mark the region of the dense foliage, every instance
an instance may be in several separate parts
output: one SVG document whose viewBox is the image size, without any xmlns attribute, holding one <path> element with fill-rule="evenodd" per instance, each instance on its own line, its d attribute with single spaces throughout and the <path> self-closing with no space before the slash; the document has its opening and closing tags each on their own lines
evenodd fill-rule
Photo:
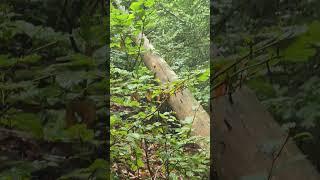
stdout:
<svg viewBox="0 0 320 180">
<path fill-rule="evenodd" d="M 107 86 L 107 80 L 105 74 L 106 44 L 106 29 L 107 21 L 104 15 L 106 10 L 104 1 L 91 0 L 86 2 L 74 0 L 68 1 L 47 0 L 43 1 L 30 1 L 18 0 L 16 1 L 1 1 L 0 6 L 0 76 L 1 106 L 0 121 L 0 162 L 0 173 L 1 179 L 88 179 L 89 177 L 106 178 L 107 163 L 104 159 L 106 146 L 105 138 L 106 116 L 106 104 L 103 99 Z M 66 128 L 66 103 L 78 98 L 90 99 L 95 102 L 97 110 L 97 116 L 94 123 L 95 130 L 87 128 L 83 122 Z"/>
<path fill-rule="evenodd" d="M 209 91 L 209 85 L 208 81 L 209 71 L 209 2 L 204 0 L 183 0 L 168 1 L 164 0 L 156 0 L 119 1 L 113 0 L 111 4 L 111 83 L 111 153 L 112 179 L 138 178 L 147 179 L 151 178 L 158 179 L 170 179 L 187 178 L 204 179 L 208 178 L 209 162 L 209 152 L 194 147 L 197 142 L 202 139 L 190 136 L 190 126 L 192 122 L 192 117 L 181 120 L 177 120 L 174 113 L 166 102 L 166 93 L 175 91 L 182 85 L 191 89 L 197 98 L 204 106 L 208 107 Z M 144 51 L 140 43 L 135 43 L 135 39 L 141 32 L 145 33 L 155 48 L 153 52 L 164 58 L 180 77 L 179 81 L 160 86 L 158 81 L 154 76 L 144 65 L 140 56 Z"/>
</svg>

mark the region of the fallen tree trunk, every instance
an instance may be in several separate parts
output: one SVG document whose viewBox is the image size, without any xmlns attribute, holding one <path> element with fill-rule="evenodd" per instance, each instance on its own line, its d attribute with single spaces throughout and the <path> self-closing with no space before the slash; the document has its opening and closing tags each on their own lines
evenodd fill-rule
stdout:
<svg viewBox="0 0 320 180">
<path fill-rule="evenodd" d="M 188 117 L 193 118 L 192 130 L 192 134 L 197 136 L 208 137 L 210 136 L 210 118 L 207 112 L 203 108 L 197 100 L 196 100 L 188 89 L 184 89 L 180 91 L 169 97 L 168 101 L 170 105 L 175 112 L 178 119 L 183 120 Z M 148 67 L 148 69 L 155 73 L 156 78 L 160 79 L 161 83 L 163 84 L 177 80 L 178 80 L 178 76 L 175 73 L 165 61 L 159 56 L 152 52 L 153 48 L 152 44 L 149 41 L 144 35 L 140 34 L 138 41 L 139 43 L 142 38 L 143 40 L 143 46 L 146 51 L 143 54 L 143 60 L 144 64 Z"/>
<path fill-rule="evenodd" d="M 215 121 L 213 126 L 215 134 L 214 146 L 218 148 L 214 153 L 219 179 L 226 180 L 237 180 L 246 177 L 265 177 L 254 179 L 277 180 L 319 180 L 320 176 L 309 160 L 306 159 L 292 140 L 286 141 L 287 133 L 283 131 L 273 118 L 266 110 L 264 106 L 258 101 L 254 93 L 248 88 L 244 86 L 233 95 L 234 104 L 230 104 L 227 97 L 220 97 L 214 100 L 212 110 Z M 278 152 L 283 148 L 280 154 Z M 277 144 L 279 146 L 273 146 Z"/>
</svg>

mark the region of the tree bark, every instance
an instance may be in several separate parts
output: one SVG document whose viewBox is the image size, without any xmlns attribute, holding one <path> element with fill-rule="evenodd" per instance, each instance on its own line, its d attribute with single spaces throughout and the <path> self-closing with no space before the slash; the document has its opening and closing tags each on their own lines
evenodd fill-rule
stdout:
<svg viewBox="0 0 320 180">
<path fill-rule="evenodd" d="M 181 91 L 177 92 L 173 95 L 169 97 L 168 101 L 170 105 L 175 112 L 179 120 L 183 120 L 188 117 L 193 118 L 192 130 L 192 134 L 197 136 L 208 137 L 210 136 L 210 118 L 207 112 L 203 108 L 197 100 L 196 100 L 188 89 L 184 89 Z M 164 59 L 152 52 L 153 48 L 152 44 L 149 41 L 144 35 L 140 34 L 138 40 L 139 43 L 142 38 L 143 40 L 143 46 L 145 50 L 143 54 L 143 60 L 144 64 L 148 67 L 148 69 L 155 73 L 156 78 L 160 79 L 161 83 L 163 84 L 177 80 L 178 80 L 178 76 L 175 73 L 165 61 Z"/>
<path fill-rule="evenodd" d="M 288 136 L 287 132 L 283 131 L 266 109 L 258 100 L 253 92 L 244 86 L 233 95 L 234 104 L 230 104 L 228 98 L 223 96 L 216 99 L 213 103 L 212 110 L 215 121 L 214 126 L 214 146 L 217 147 L 214 153 L 215 161 L 215 167 L 217 167 L 219 178 L 225 180 L 236 180 L 248 176 L 264 176 L 266 180 L 270 174 L 272 163 L 274 163 L 273 167 L 271 180 L 320 180 L 319 174 L 309 160 L 307 160 L 292 140 L 285 142 L 286 137 Z M 283 149 L 279 157 L 274 161 L 276 155 L 280 150 L 283 145 Z M 272 144 L 278 144 L 278 146 L 272 146 Z"/>
</svg>

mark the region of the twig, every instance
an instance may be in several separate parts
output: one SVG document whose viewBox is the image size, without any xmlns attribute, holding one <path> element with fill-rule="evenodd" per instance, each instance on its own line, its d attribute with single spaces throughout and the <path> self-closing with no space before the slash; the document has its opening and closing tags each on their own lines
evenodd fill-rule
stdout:
<svg viewBox="0 0 320 180">
<path fill-rule="evenodd" d="M 165 150 L 167 158 L 165 161 L 165 169 L 166 173 L 166 177 L 168 180 L 170 176 L 169 163 L 168 148 L 168 146 L 167 141 L 168 141 L 165 135 Z"/>
<path fill-rule="evenodd" d="M 143 121 L 150 117 L 151 116 L 152 117 L 155 113 L 159 111 L 163 104 L 168 100 L 170 96 L 166 96 L 166 98 L 162 101 L 161 102 L 157 107 L 157 109 L 151 113 L 149 114 L 143 119 L 141 120 Z"/>
<path fill-rule="evenodd" d="M 45 48 L 49 47 L 56 44 L 57 43 L 59 42 L 57 41 L 53 41 L 55 42 L 51 42 L 44 45 L 35 49 L 31 49 L 27 54 L 33 53 Z"/>
<path fill-rule="evenodd" d="M 157 174 L 160 168 L 161 170 L 162 166 L 161 166 L 157 168 L 154 176 L 152 179 L 152 180 L 156 180 L 157 178 Z"/>
<path fill-rule="evenodd" d="M 146 154 L 147 167 L 151 177 L 155 176 L 154 175 L 153 171 L 151 170 L 149 158 L 148 149 L 148 143 L 146 139 L 144 139 L 144 146 L 145 156 Z"/>
<path fill-rule="evenodd" d="M 192 125 L 194 121 L 197 113 L 201 105 L 200 102 L 196 110 L 195 111 L 192 121 Z M 189 132 L 188 131 L 188 136 L 189 136 L 191 132 L 191 128 Z"/>
<path fill-rule="evenodd" d="M 221 71 L 216 74 L 213 78 L 212 80 L 214 80 L 224 73 L 232 68 L 244 60 L 250 57 L 252 55 L 250 54 L 255 54 L 266 49 L 275 45 L 279 43 L 278 41 L 274 41 L 276 42 L 272 42 L 256 50 L 252 53 L 248 53 L 248 54 L 240 58 L 230 65 Z"/>
<path fill-rule="evenodd" d="M 266 63 L 267 62 L 269 62 L 275 59 L 277 59 L 281 57 L 281 56 L 279 57 L 275 57 L 269 58 L 265 60 L 249 66 L 243 68 L 239 70 L 232 74 L 231 75 L 229 78 L 230 79 L 234 78 L 236 76 L 240 73 L 241 73 L 254 67 L 259 66 Z M 249 75 L 243 76 L 241 77 L 239 85 L 237 85 L 233 88 L 238 89 L 236 88 L 241 87 L 242 79 L 246 79 L 246 78 L 250 77 L 251 74 L 247 74 Z M 214 86 L 213 86 L 212 90 L 214 90 L 221 86 L 221 85 L 226 84 L 226 80 L 223 81 L 219 83 Z M 215 98 L 217 97 L 213 97 L 213 99 Z"/>
<path fill-rule="evenodd" d="M 121 34 L 120 37 L 123 44 L 125 53 L 126 55 L 126 60 L 129 61 L 129 59 L 128 48 L 127 48 L 125 40 L 123 36 Z"/>
<path fill-rule="evenodd" d="M 140 43 L 139 44 L 137 56 L 134 60 L 135 60 L 133 65 L 132 68 L 134 69 L 136 65 L 136 63 L 138 60 L 140 56 L 141 50 L 141 48 L 143 44 L 144 43 L 142 39 L 144 35 L 145 24 L 145 20 L 146 18 L 145 16 L 142 20 L 142 24 L 141 35 Z M 141 63 L 142 60 L 141 60 L 138 65 L 137 67 L 139 67 Z"/>
<path fill-rule="evenodd" d="M 271 167 L 269 171 L 268 180 L 271 180 L 274 167 L 275 164 L 277 159 L 279 158 L 284 148 L 288 141 L 290 136 L 290 133 L 289 130 L 286 138 L 280 149 L 280 150 L 276 155 L 275 157 L 274 155 L 272 162 Z"/>
<path fill-rule="evenodd" d="M 6 105 L 2 110 L 0 114 L 0 118 L 2 118 L 5 114 L 6 116 L 7 111 L 8 111 L 12 108 L 12 104 L 10 105 Z"/>
<path fill-rule="evenodd" d="M 149 117 L 153 117 L 155 113 L 159 111 L 162 106 L 166 101 L 169 97 L 168 95 L 160 104 L 160 105 L 157 106 L 157 109 L 149 114 L 144 118 L 141 120 L 143 121 L 149 118 Z M 128 129 L 127 132 L 128 132 L 136 126 L 134 125 Z M 127 117 L 126 121 L 128 119 Z"/>
</svg>

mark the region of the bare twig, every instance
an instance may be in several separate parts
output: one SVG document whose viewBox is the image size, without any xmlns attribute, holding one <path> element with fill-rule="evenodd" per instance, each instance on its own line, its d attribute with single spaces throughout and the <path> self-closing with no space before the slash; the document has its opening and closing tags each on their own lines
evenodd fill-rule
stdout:
<svg viewBox="0 0 320 180">
<path fill-rule="evenodd" d="M 245 79 L 251 76 L 251 74 L 246 75 L 242 75 L 241 73 L 243 73 L 243 72 L 253 68 L 254 67 L 255 67 L 265 64 L 267 62 L 269 62 L 276 59 L 280 58 L 281 56 L 279 57 L 275 57 L 269 58 L 265 60 L 249 66 L 243 68 L 237 71 L 230 75 L 229 79 L 231 79 L 235 77 L 239 74 L 242 76 L 240 80 L 239 85 L 235 85 L 234 88 L 237 89 L 239 87 L 241 87 L 242 79 Z M 214 86 L 213 86 L 212 90 L 214 90 L 221 86 L 222 85 L 227 83 L 227 81 L 225 80 L 219 83 Z M 217 97 L 213 97 L 212 99 L 216 98 Z"/>
<path fill-rule="evenodd" d="M 258 49 L 251 53 L 249 53 L 246 55 L 240 58 L 230 65 L 221 71 L 216 74 L 212 79 L 213 80 L 214 80 L 235 66 L 244 60 L 250 57 L 252 53 L 253 54 L 257 54 L 257 53 L 262 51 L 279 43 L 280 42 L 277 41 L 269 43 L 262 47 Z"/>
<path fill-rule="evenodd" d="M 133 60 L 135 60 L 132 68 L 134 69 L 136 65 L 136 63 L 138 60 L 140 56 L 141 52 L 141 48 L 144 42 L 143 41 L 141 37 L 140 41 L 138 49 L 137 57 Z M 141 35 L 142 38 L 143 37 L 145 28 L 145 21 L 146 17 L 145 16 L 142 20 L 142 24 Z M 136 67 L 140 66 L 140 65 L 142 61 L 143 60 L 139 61 L 138 66 Z"/>
<path fill-rule="evenodd" d="M 288 133 L 284 142 L 281 147 L 279 151 L 276 155 L 275 157 L 274 155 L 272 162 L 271 167 L 269 171 L 268 180 L 271 180 L 274 167 L 275 164 L 277 159 L 279 158 L 284 148 L 288 141 L 290 136 L 290 132 L 288 130 Z"/>
<path fill-rule="evenodd" d="M 194 122 L 196 115 L 201 105 L 200 102 L 196 110 L 195 111 L 192 121 L 192 124 Z M 188 137 L 191 133 L 191 128 L 189 132 L 188 133 Z"/>
<path fill-rule="evenodd" d="M 149 156 L 148 143 L 146 139 L 144 139 L 144 149 L 147 163 L 147 167 L 151 177 L 155 176 L 154 175 L 153 171 L 151 169 L 150 165 Z"/>
<path fill-rule="evenodd" d="M 40 47 L 33 49 L 32 49 L 28 52 L 27 53 L 27 54 L 34 53 L 38 51 L 49 47 L 54 45 L 58 43 L 58 41 L 53 41 L 55 42 L 51 42 L 44 45 Z"/>
<path fill-rule="evenodd" d="M 151 116 L 152 117 L 155 113 L 159 111 L 162 106 L 169 98 L 169 96 L 165 96 L 167 97 L 162 101 L 161 102 L 157 107 L 156 110 L 146 116 L 142 121 L 143 121 L 150 117 Z"/>
</svg>

